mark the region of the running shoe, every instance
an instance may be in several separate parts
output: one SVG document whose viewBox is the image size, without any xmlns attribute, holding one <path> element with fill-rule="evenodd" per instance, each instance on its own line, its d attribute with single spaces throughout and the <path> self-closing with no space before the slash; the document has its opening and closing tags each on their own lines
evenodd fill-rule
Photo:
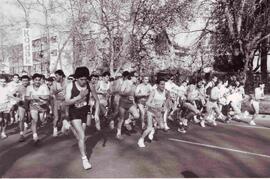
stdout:
<svg viewBox="0 0 270 179">
<path fill-rule="evenodd" d="M 6 139 L 7 137 L 8 136 L 4 133 L 1 133 L 1 139 Z"/>
<path fill-rule="evenodd" d="M 86 158 L 82 158 L 82 161 L 84 169 L 87 170 L 91 169 L 92 167 L 88 159 L 85 157 Z"/>
<path fill-rule="evenodd" d="M 215 126 L 217 126 L 217 124 L 215 120 L 211 123 Z"/>
<path fill-rule="evenodd" d="M 171 130 L 170 129 L 166 123 L 165 125 L 165 129 L 164 127 L 165 131 Z"/>
<path fill-rule="evenodd" d="M 200 123 L 200 121 L 197 117 L 196 114 L 193 118 L 193 119 L 196 124 L 199 123 Z"/>
<path fill-rule="evenodd" d="M 33 135 L 33 139 L 35 143 L 38 142 L 39 139 L 37 135 Z"/>
<path fill-rule="evenodd" d="M 117 133 L 116 138 L 119 140 L 123 140 L 123 136 L 121 134 Z"/>
<path fill-rule="evenodd" d="M 22 135 L 21 134 L 19 141 L 20 142 L 24 142 L 25 141 L 25 137 Z"/>
<path fill-rule="evenodd" d="M 232 119 L 231 115 L 230 117 L 229 115 L 224 122 L 226 123 L 230 123 Z"/>
<path fill-rule="evenodd" d="M 202 128 L 207 127 L 205 125 L 205 121 L 201 121 L 200 123 L 201 127 L 204 127 Z"/>
<path fill-rule="evenodd" d="M 141 137 L 138 141 L 138 143 L 137 143 L 140 148 L 142 148 L 146 147 L 144 143 L 144 141 Z"/>
<path fill-rule="evenodd" d="M 252 122 L 251 120 L 249 124 L 253 126 L 257 125 L 256 124 L 252 119 Z"/>
<path fill-rule="evenodd" d="M 178 129 L 177 131 L 184 134 L 186 133 L 186 130 L 182 128 L 183 129 L 179 128 Z"/>
</svg>

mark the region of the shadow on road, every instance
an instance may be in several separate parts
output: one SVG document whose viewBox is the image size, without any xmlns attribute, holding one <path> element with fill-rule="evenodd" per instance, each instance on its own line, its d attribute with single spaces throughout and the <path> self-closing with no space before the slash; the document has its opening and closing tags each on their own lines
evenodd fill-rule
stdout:
<svg viewBox="0 0 270 179">
<path fill-rule="evenodd" d="M 56 138 L 49 138 L 51 135 L 49 124 L 41 128 L 39 128 L 39 132 L 40 136 L 42 136 L 40 139 L 40 143 L 36 145 L 34 143 L 32 139 L 32 135 L 31 134 L 26 137 L 26 142 L 22 143 L 16 142 L 10 147 L 5 151 L 7 152 L 1 152 L 0 159 L 0 177 L 2 177 L 13 165 L 16 161 L 28 154 L 40 149 L 43 146 L 51 145 L 51 146 L 57 143 L 66 139 L 68 138 L 62 138 L 64 137 Z"/>
<path fill-rule="evenodd" d="M 106 143 L 108 139 L 108 135 L 110 134 L 110 130 L 109 132 L 108 129 L 104 128 L 106 129 L 102 129 L 101 131 L 97 132 L 89 137 L 87 138 L 86 143 L 86 147 L 87 157 L 90 158 L 92 154 L 93 150 L 93 149 L 97 144 L 100 140 L 103 140 L 103 142 L 102 146 L 105 147 L 106 147 Z"/>
<path fill-rule="evenodd" d="M 187 171 L 183 171 L 181 174 L 185 177 L 183 178 L 198 178 L 200 177 L 191 171 L 185 170 Z"/>
</svg>

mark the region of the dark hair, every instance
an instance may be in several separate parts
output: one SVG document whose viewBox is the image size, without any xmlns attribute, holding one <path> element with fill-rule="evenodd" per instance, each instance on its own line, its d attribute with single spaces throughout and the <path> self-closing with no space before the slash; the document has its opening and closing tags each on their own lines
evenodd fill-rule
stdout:
<svg viewBox="0 0 270 179">
<path fill-rule="evenodd" d="M 228 82 L 229 82 L 229 79 L 225 77 L 222 79 L 222 81 L 223 83 Z"/>
<path fill-rule="evenodd" d="M 46 79 L 46 81 L 51 82 L 55 81 L 54 80 L 53 77 L 50 77 Z"/>
<path fill-rule="evenodd" d="M 20 77 L 19 74 L 14 74 L 13 77 L 18 76 L 16 77 Z"/>
<path fill-rule="evenodd" d="M 190 77 L 189 80 L 189 84 L 191 84 L 195 85 L 196 83 L 196 78 L 194 77 Z"/>
<path fill-rule="evenodd" d="M 36 78 L 42 78 L 42 75 L 38 73 L 36 73 L 32 76 L 32 80 L 34 80 Z"/>
<path fill-rule="evenodd" d="M 83 66 L 84 67 L 77 67 L 75 71 L 74 77 L 77 79 L 83 77 L 87 77 L 88 79 L 90 74 L 89 73 L 89 69 L 87 67 Z"/>
<path fill-rule="evenodd" d="M 135 77 L 135 74 L 138 72 L 135 71 L 133 71 L 129 73 L 128 79 L 129 79 L 130 81 L 131 77 Z"/>
<path fill-rule="evenodd" d="M 21 81 L 22 79 L 26 79 L 30 80 L 30 77 L 28 75 L 24 75 L 21 77 Z"/>
<path fill-rule="evenodd" d="M 165 77 L 161 76 L 158 76 L 156 82 L 156 84 L 160 84 L 161 80 L 162 81 L 166 82 L 167 81 Z"/>
<path fill-rule="evenodd" d="M 132 73 L 131 71 L 129 77 L 134 77 L 136 73 L 136 71 L 132 71 Z"/>
<path fill-rule="evenodd" d="M 4 79 L 7 83 L 8 79 L 6 76 L 2 75 L 0 75 L 0 79 Z"/>
<path fill-rule="evenodd" d="M 224 82 L 220 79 L 218 79 L 215 85 L 216 86 L 221 83 L 222 83 Z"/>
<path fill-rule="evenodd" d="M 108 76 L 110 77 L 110 72 L 104 72 L 102 75 L 103 77 Z"/>
<path fill-rule="evenodd" d="M 122 74 L 123 77 L 126 78 L 130 76 L 130 73 L 128 71 L 124 71 Z"/>
<path fill-rule="evenodd" d="M 93 80 L 91 79 L 96 78 L 100 77 L 96 74 L 92 74 L 91 76 L 90 74 L 89 80 Z"/>
<path fill-rule="evenodd" d="M 55 71 L 55 74 L 57 74 L 63 77 L 66 77 L 63 71 L 62 70 L 59 70 Z"/>
</svg>

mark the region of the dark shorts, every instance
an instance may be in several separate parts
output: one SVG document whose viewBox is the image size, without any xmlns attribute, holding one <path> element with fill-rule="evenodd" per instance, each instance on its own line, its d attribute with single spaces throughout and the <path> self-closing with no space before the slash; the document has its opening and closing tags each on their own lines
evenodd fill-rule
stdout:
<svg viewBox="0 0 270 179">
<path fill-rule="evenodd" d="M 20 107 L 26 109 L 28 109 L 27 103 L 23 101 L 19 101 L 17 104 L 19 108 Z"/>
<path fill-rule="evenodd" d="M 18 109 L 18 104 L 14 104 L 11 109 L 11 111 L 17 111 Z"/>
<path fill-rule="evenodd" d="M 49 104 L 48 102 L 44 103 L 42 101 L 42 103 L 38 101 L 38 102 L 34 100 L 33 99 L 30 103 L 30 110 L 34 110 L 40 112 L 47 112 L 49 109 Z"/>
<path fill-rule="evenodd" d="M 80 108 L 70 107 L 69 110 L 69 118 L 71 121 L 77 119 L 79 119 L 83 122 L 81 123 L 86 123 L 87 121 L 87 116 L 89 111 L 90 113 L 90 108 L 89 106 L 85 106 Z"/>
<path fill-rule="evenodd" d="M 132 100 L 131 100 L 127 97 L 120 97 L 119 106 L 120 107 L 126 109 L 124 110 L 129 110 L 134 104 Z"/>
<path fill-rule="evenodd" d="M 2 119 L 9 120 L 10 118 L 10 114 L 6 112 L 0 112 L 0 119 Z"/>
<path fill-rule="evenodd" d="M 249 100 L 243 100 L 241 104 L 241 112 L 247 111 L 250 113 L 248 114 L 255 115 L 256 112 L 251 101 Z M 257 100 L 256 102 L 258 102 Z"/>
</svg>

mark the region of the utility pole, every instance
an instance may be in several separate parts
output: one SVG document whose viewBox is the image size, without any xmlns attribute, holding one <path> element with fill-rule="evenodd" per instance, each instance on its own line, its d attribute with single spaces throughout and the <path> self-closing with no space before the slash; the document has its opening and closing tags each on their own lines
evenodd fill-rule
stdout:
<svg viewBox="0 0 270 179">
<path fill-rule="evenodd" d="M 17 1 L 23 9 L 25 14 L 25 16 L 26 28 L 29 28 L 30 27 L 29 18 L 29 13 L 28 12 L 22 3 L 21 0 L 17 0 Z M 29 65 L 28 69 L 28 73 L 31 74 L 31 68 Z"/>
</svg>

